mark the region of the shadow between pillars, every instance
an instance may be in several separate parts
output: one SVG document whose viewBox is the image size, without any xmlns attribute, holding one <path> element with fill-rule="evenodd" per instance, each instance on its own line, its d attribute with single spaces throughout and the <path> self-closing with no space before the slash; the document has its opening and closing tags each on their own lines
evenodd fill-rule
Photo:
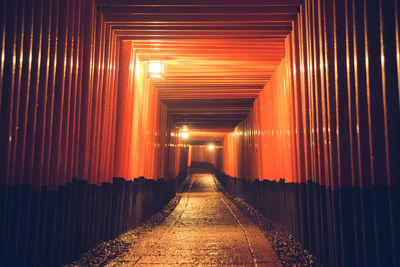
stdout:
<svg viewBox="0 0 400 267">
<path fill-rule="evenodd" d="M 283 178 L 279 182 L 264 180 L 249 181 L 244 179 L 234 178 L 217 171 L 216 176 L 226 191 L 232 195 L 242 198 L 249 204 L 260 211 L 265 217 L 284 226 L 311 251 L 318 257 L 321 264 L 328 266 L 398 266 L 399 259 L 400 231 L 400 187 L 379 186 L 364 188 L 357 187 L 334 190 L 310 181 L 306 183 L 286 183 Z"/>
<path fill-rule="evenodd" d="M 98 242 L 113 239 L 130 228 L 147 219 L 162 209 L 176 194 L 177 181 L 182 181 L 186 176 L 186 172 L 182 172 L 176 179 L 160 179 L 156 181 L 140 177 L 131 182 L 121 178 L 113 178 L 113 183 L 103 183 L 99 185 L 92 185 L 83 180 L 76 179 L 64 186 L 60 186 L 55 192 L 44 187 L 39 191 L 33 191 L 30 185 L 18 185 L 14 186 L 0 185 L 0 266 L 57 266 L 71 262 Z"/>
</svg>

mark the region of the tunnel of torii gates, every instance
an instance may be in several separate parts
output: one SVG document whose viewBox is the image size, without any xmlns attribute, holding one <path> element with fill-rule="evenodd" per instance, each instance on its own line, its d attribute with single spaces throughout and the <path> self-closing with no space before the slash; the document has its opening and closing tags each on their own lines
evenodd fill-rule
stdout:
<svg viewBox="0 0 400 267">
<path fill-rule="evenodd" d="M 184 0 L 5 0 L 0 2 L 0 97 L 1 101 L 0 146 L 0 266 L 52 266 L 70 262 L 99 241 L 111 239 L 154 214 L 175 195 L 177 182 L 185 177 L 187 168 L 193 162 L 210 162 L 216 167 L 215 174 L 224 184 L 228 192 L 241 197 L 272 220 L 283 225 L 327 266 L 400 266 L 400 144 L 400 84 L 399 3 L 394 0 L 228 0 L 208 1 Z"/>
</svg>

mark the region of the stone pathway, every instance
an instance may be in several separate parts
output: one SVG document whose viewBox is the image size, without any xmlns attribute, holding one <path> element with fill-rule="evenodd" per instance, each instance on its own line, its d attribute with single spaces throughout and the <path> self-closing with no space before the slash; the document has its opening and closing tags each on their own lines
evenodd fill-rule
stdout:
<svg viewBox="0 0 400 267">
<path fill-rule="evenodd" d="M 137 242 L 129 252 L 113 260 L 106 266 L 199 266 L 221 266 L 226 265 L 233 266 L 282 266 L 278 258 L 261 231 L 218 190 L 211 174 L 193 174 L 188 178 L 190 183 L 188 191 L 182 195 L 181 201 L 164 223 L 140 237 Z"/>
</svg>

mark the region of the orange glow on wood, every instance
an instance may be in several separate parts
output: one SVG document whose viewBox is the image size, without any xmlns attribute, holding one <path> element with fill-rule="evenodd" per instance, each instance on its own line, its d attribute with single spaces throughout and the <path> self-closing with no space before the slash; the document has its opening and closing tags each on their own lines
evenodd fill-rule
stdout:
<svg viewBox="0 0 400 267">
<path fill-rule="evenodd" d="M 292 127 L 291 114 L 293 108 L 291 105 L 291 94 L 292 90 L 289 73 L 287 69 L 290 65 L 290 57 L 287 55 L 276 69 L 270 81 L 259 94 L 252 107 L 246 119 L 237 126 L 234 131 L 230 133 L 224 138 L 223 145 L 223 171 L 229 175 L 236 177 L 247 177 L 250 179 L 265 179 L 278 181 L 280 178 L 284 178 L 289 182 L 294 182 L 297 178 L 293 171 L 293 162 L 294 144 L 292 138 L 293 131 Z"/>
<path fill-rule="evenodd" d="M 190 130 L 190 142 L 221 142 L 224 146 L 223 158 L 224 170 L 231 175 L 265 179 L 285 178 L 289 181 L 304 182 L 308 180 L 335 187 L 398 184 L 396 163 L 398 127 L 400 58 L 398 5 L 381 1 L 374 17 L 374 5 L 365 0 L 363 5 L 372 13 L 354 12 L 350 4 L 340 11 L 332 9 L 332 2 L 285 0 L 255 1 L 187 1 L 183 4 L 173 1 L 127 1 L 123 0 L 55 1 L 53 5 L 34 5 L 29 1 L 21 0 L 22 9 L 11 0 L 2 6 L 0 78 L 2 105 L 1 149 L 3 157 L 1 184 L 33 184 L 36 190 L 46 185 L 53 189 L 70 182 L 75 177 L 93 183 L 111 182 L 113 175 L 131 179 L 141 175 L 151 178 L 172 177 L 187 163 L 189 151 L 188 144 L 179 138 L 179 129 L 186 124 Z M 162 61 L 165 68 L 163 78 L 150 79 L 144 62 Z M 336 15 L 344 16 L 345 21 L 337 20 Z M 370 18 L 378 28 L 367 23 Z"/>
</svg>

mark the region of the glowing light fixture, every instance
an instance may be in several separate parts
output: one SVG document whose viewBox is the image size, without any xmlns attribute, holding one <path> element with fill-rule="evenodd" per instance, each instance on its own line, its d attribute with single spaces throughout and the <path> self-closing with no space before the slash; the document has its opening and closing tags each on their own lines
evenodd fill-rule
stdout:
<svg viewBox="0 0 400 267">
<path fill-rule="evenodd" d="M 165 72 L 164 65 L 164 64 L 162 60 L 153 60 L 148 62 L 148 68 L 149 76 L 152 78 L 162 78 L 164 75 L 164 70 Z"/>
<path fill-rule="evenodd" d="M 216 147 L 212 144 L 209 144 L 208 147 L 209 150 L 214 150 L 215 148 Z"/>
<path fill-rule="evenodd" d="M 183 139 L 188 139 L 189 135 L 188 128 L 185 124 L 181 129 L 180 132 L 181 130 L 181 134 L 180 134 L 182 138 Z"/>
<path fill-rule="evenodd" d="M 187 132 L 183 132 L 181 135 L 182 138 L 184 139 L 188 139 L 189 135 L 189 133 Z"/>
</svg>

